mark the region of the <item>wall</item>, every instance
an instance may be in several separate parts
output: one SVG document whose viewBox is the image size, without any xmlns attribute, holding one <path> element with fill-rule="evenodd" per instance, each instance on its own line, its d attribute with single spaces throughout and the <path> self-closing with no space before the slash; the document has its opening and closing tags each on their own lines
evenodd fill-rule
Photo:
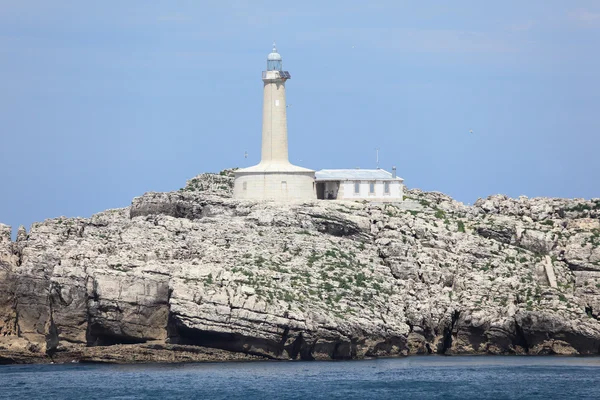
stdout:
<svg viewBox="0 0 600 400">
<path fill-rule="evenodd" d="M 276 173 L 236 173 L 234 185 L 233 197 L 239 199 L 270 200 L 311 200 L 316 199 L 314 172 Z M 247 185 L 244 190 L 244 183 Z M 281 184 L 285 181 L 285 185 Z"/>
<path fill-rule="evenodd" d="M 267 77 L 264 82 L 262 141 L 261 162 L 288 162 L 288 147 L 287 128 L 286 105 L 285 81 L 278 79 L 268 79 L 277 71 L 267 71 Z"/>
<path fill-rule="evenodd" d="M 370 195 L 369 190 L 371 181 L 360 181 L 360 193 L 354 193 L 354 181 L 345 181 L 341 183 L 341 187 L 338 195 L 338 199 L 356 199 L 379 200 L 377 201 L 388 200 L 401 201 L 403 197 L 403 184 L 399 181 L 390 181 L 390 194 L 384 194 L 384 181 L 375 181 L 375 193 Z"/>
</svg>

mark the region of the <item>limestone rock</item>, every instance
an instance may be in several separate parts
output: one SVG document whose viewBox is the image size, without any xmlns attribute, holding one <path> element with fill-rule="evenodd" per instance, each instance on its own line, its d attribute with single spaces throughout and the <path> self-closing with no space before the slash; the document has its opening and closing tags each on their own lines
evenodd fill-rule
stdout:
<svg viewBox="0 0 600 400">
<path fill-rule="evenodd" d="M 246 201 L 231 199 L 232 174 L 203 174 L 190 180 L 184 189 L 169 193 L 148 193 L 134 199 L 128 208 L 104 211 L 89 218 L 57 218 L 34 224 L 28 233 L 22 227 L 12 243 L 10 227 L 0 224 L 0 363 L 52 359 L 60 360 L 157 361 L 257 358 L 296 359 L 342 359 L 419 354 L 599 354 L 600 335 L 600 200 L 490 197 L 468 207 L 443 194 L 409 189 L 406 202 L 398 205 L 336 201 L 289 203 Z"/>
</svg>

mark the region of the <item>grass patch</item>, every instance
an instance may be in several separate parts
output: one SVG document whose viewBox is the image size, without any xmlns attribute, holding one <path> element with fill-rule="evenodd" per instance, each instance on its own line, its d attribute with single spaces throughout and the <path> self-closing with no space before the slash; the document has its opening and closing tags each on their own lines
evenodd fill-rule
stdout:
<svg viewBox="0 0 600 400">
<path fill-rule="evenodd" d="M 566 302 L 567 301 L 566 297 L 562 294 L 559 294 L 559 300 L 563 302 Z"/>
</svg>

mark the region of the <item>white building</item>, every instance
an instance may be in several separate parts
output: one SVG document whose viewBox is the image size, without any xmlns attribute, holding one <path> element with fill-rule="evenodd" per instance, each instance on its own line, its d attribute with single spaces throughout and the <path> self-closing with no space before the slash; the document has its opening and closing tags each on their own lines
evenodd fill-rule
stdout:
<svg viewBox="0 0 600 400">
<path fill-rule="evenodd" d="M 293 165 L 289 162 L 288 147 L 285 84 L 287 80 L 291 78 L 289 72 L 282 70 L 282 57 L 273 46 L 273 52 L 267 56 L 267 70 L 262 72 L 263 88 L 263 114 L 261 159 L 260 163 L 252 167 L 236 170 L 234 184 L 233 197 L 241 199 L 276 200 L 307 200 L 316 199 L 315 186 L 315 171 L 305 168 Z"/>
<path fill-rule="evenodd" d="M 316 172 L 316 190 L 318 199 L 386 201 L 403 201 L 403 179 L 396 176 L 396 170 L 394 166 L 392 174 L 382 169 L 333 169 L 321 170 Z"/>
</svg>

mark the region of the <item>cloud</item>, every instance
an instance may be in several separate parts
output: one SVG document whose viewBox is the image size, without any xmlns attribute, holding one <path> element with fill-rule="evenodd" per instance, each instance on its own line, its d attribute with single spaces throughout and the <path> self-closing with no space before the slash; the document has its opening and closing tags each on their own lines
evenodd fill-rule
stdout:
<svg viewBox="0 0 600 400">
<path fill-rule="evenodd" d="M 303 33 L 301 38 L 303 42 L 316 42 L 320 44 L 334 45 L 342 41 L 350 47 L 354 45 L 361 48 L 374 48 L 383 51 L 408 51 L 417 53 L 458 54 L 497 54 L 514 53 L 521 50 L 523 42 L 506 32 L 489 32 L 445 29 L 447 30 L 430 29 L 376 28 L 345 28 L 341 29 L 315 30 Z"/>
<path fill-rule="evenodd" d="M 514 24 L 508 27 L 508 31 L 515 32 L 522 32 L 529 31 L 535 26 L 535 22 L 531 20 L 521 23 Z"/>
<path fill-rule="evenodd" d="M 485 32 L 453 30 L 419 30 L 415 31 L 410 31 L 406 34 L 398 37 L 397 44 L 398 47 L 416 51 L 421 51 L 435 53 L 504 53 L 513 52 L 517 50 L 516 46 L 501 36 Z"/>
<path fill-rule="evenodd" d="M 158 21 L 163 22 L 173 22 L 178 23 L 185 22 L 190 20 L 192 19 L 188 16 L 180 12 L 179 12 L 171 14 L 163 15 L 162 15 L 157 18 Z"/>
<path fill-rule="evenodd" d="M 569 17 L 577 21 L 585 23 L 600 23 L 600 12 L 595 12 L 584 9 L 573 10 L 573 11 L 569 12 Z"/>
</svg>

